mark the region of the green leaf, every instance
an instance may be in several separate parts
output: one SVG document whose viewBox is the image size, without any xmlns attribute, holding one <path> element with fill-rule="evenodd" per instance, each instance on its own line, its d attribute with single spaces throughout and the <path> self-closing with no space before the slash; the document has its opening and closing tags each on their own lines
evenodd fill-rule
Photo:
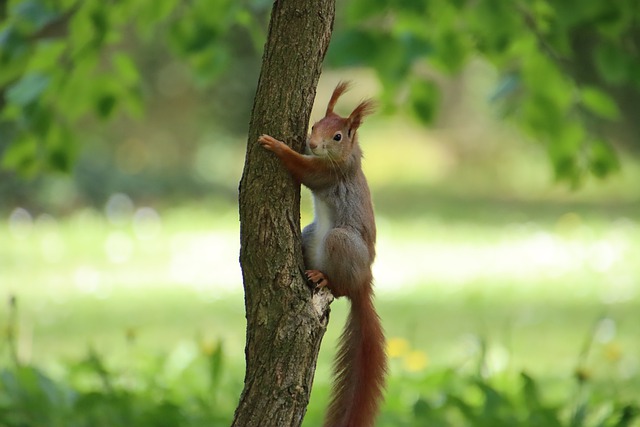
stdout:
<svg viewBox="0 0 640 427">
<path fill-rule="evenodd" d="M 15 19 L 19 20 L 22 23 L 28 23 L 36 29 L 40 29 L 58 17 L 59 13 L 50 8 L 50 3 L 37 0 L 23 0 L 14 6 L 11 11 L 12 15 L 15 15 Z"/>
<path fill-rule="evenodd" d="M 225 45 L 216 45 L 208 47 L 210 48 L 189 57 L 191 64 L 194 69 L 196 78 L 196 83 L 202 88 L 211 84 L 213 79 L 224 71 L 231 59 L 230 53 Z"/>
<path fill-rule="evenodd" d="M 30 104 L 39 98 L 42 93 L 46 90 L 49 84 L 50 80 L 48 76 L 41 73 L 31 73 L 25 75 L 16 83 L 9 88 L 7 92 L 7 100 L 11 103 L 24 107 Z"/>
<path fill-rule="evenodd" d="M 67 48 L 67 43 L 62 40 L 52 40 L 45 43 L 37 43 L 32 53 L 29 63 L 29 70 L 32 72 L 39 72 L 50 75 L 58 72 L 63 73 L 67 71 L 61 65 L 61 59 Z"/>
<path fill-rule="evenodd" d="M 619 420 L 615 425 L 615 427 L 630 427 L 632 424 L 634 419 L 638 418 L 640 414 L 640 410 L 635 404 L 629 404 L 622 407 L 620 411 L 620 415 Z"/>
<path fill-rule="evenodd" d="M 76 61 L 73 68 L 65 73 L 57 76 L 57 85 L 60 89 L 56 90 L 56 104 L 65 114 L 66 118 L 72 121 L 76 120 L 84 116 L 93 109 L 96 96 L 94 93 L 100 90 L 105 86 L 104 78 L 97 77 L 95 70 L 97 65 L 92 56 L 82 56 L 82 58 Z"/>
<path fill-rule="evenodd" d="M 607 83 L 618 85 L 623 83 L 627 79 L 629 74 L 628 61 L 628 54 L 621 51 L 619 47 L 611 43 L 606 42 L 602 42 L 595 48 L 594 57 L 595 65 L 599 73 Z"/>
<path fill-rule="evenodd" d="M 211 388 L 215 391 L 217 389 L 221 379 L 223 366 L 224 354 L 222 342 L 220 341 L 215 348 L 208 357 L 209 376 Z"/>
<path fill-rule="evenodd" d="M 69 37 L 67 37 L 70 44 L 70 57 L 75 61 L 98 55 L 101 48 L 103 48 L 108 38 L 109 33 L 114 34 L 119 34 L 112 30 L 115 25 L 111 20 L 110 11 L 114 6 L 100 2 L 93 2 L 85 1 L 79 3 L 77 8 L 70 21 L 69 26 Z"/>
<path fill-rule="evenodd" d="M 156 23 L 163 20 L 167 18 L 170 13 L 179 5 L 176 1 L 172 0 L 155 0 L 152 2 L 144 2 L 139 5 L 142 7 L 142 12 L 141 14 L 145 21 L 145 23 Z"/>
<path fill-rule="evenodd" d="M 29 59 L 30 47 L 26 36 L 21 33 L 14 27 L 7 27 L 0 30 L 0 87 L 17 79 L 23 73 Z"/>
<path fill-rule="evenodd" d="M 574 412 L 571 417 L 569 427 L 581 427 L 585 426 L 585 421 L 588 417 L 589 409 L 588 405 L 586 401 L 581 401 L 577 406 Z"/>
<path fill-rule="evenodd" d="M 72 170 L 76 153 L 76 145 L 71 131 L 64 123 L 58 123 L 54 126 L 52 126 L 47 136 L 46 147 L 46 155 L 47 165 L 52 169 L 56 171 L 67 173 Z"/>
<path fill-rule="evenodd" d="M 25 130 L 37 136 L 42 139 L 47 135 L 52 125 L 56 126 L 55 119 L 50 108 L 41 103 L 35 103 L 35 102 L 26 106 L 22 111 L 21 123 L 20 124 Z"/>
<path fill-rule="evenodd" d="M 417 399 L 413 406 L 413 411 L 414 415 L 418 418 L 424 418 L 428 416 L 428 415 L 431 411 L 431 406 L 428 401 L 421 397 Z"/>
<path fill-rule="evenodd" d="M 545 406 L 542 401 L 538 385 L 534 379 L 523 371 L 520 376 L 523 381 L 522 392 L 522 399 L 529 411 L 529 416 L 530 424 L 526 425 L 552 427 L 561 427 L 562 425 L 558 417 L 557 411 L 555 409 Z"/>
<path fill-rule="evenodd" d="M 581 98 L 583 106 L 596 115 L 605 119 L 616 120 L 620 117 L 620 112 L 616 103 L 613 98 L 603 91 L 595 87 L 584 87 L 581 91 Z"/>
<path fill-rule="evenodd" d="M 532 377 L 522 371 L 521 378 L 523 382 L 522 392 L 526 403 L 530 406 L 535 408 L 540 406 L 540 399 L 539 394 L 538 387 L 536 383 Z"/>
<path fill-rule="evenodd" d="M 510 408 L 512 407 L 507 397 L 502 394 L 497 390 L 483 380 L 476 381 L 476 385 L 482 392 L 484 396 L 484 412 L 490 415 L 497 417 L 499 411 Z"/>
<path fill-rule="evenodd" d="M 565 182 L 570 184 L 573 189 L 578 188 L 583 178 L 581 169 L 578 165 L 577 160 L 574 156 L 569 155 L 565 155 L 560 157 L 552 158 L 552 161 L 554 169 L 555 179 L 560 182 Z"/>
<path fill-rule="evenodd" d="M 514 43 L 526 38 L 521 36 L 523 26 L 514 2 L 498 0 L 484 0 L 476 3 L 469 11 L 463 19 L 470 32 L 473 39 L 473 47 L 494 61 L 501 62 L 509 58 L 508 51 Z"/>
<path fill-rule="evenodd" d="M 602 2 L 600 5 L 601 9 L 594 23 L 598 32 L 607 38 L 614 40 L 623 36 L 633 19 L 632 17 L 635 11 L 633 9 L 625 10 L 624 3 L 626 2 Z"/>
<path fill-rule="evenodd" d="M 336 34 L 333 38 L 328 51 L 326 60 L 331 66 L 338 67 L 345 67 L 363 65 L 371 62 L 371 58 L 375 55 L 376 50 L 381 48 L 381 42 L 383 42 L 380 36 L 376 36 L 370 32 L 357 29 L 353 29 Z"/>
<path fill-rule="evenodd" d="M 412 32 L 404 31 L 397 34 L 375 30 L 356 29 L 336 35 L 327 54 L 327 63 L 334 67 L 370 66 L 374 68 L 385 85 L 390 84 L 395 84 L 405 79 L 415 61 L 420 58 L 426 57 L 432 50 L 429 43 Z"/>
<path fill-rule="evenodd" d="M 16 171 L 20 174 L 26 177 L 34 177 L 39 166 L 37 160 L 37 142 L 34 137 L 27 136 L 23 136 L 14 139 L 4 152 L 2 159 L 2 168 Z"/>
<path fill-rule="evenodd" d="M 440 92 L 438 87 L 433 81 L 423 80 L 417 80 L 411 85 L 409 98 L 412 109 L 419 120 L 427 124 L 432 123 L 435 118 L 439 106 L 440 96 Z"/>
<path fill-rule="evenodd" d="M 112 63 L 115 69 L 117 75 L 122 84 L 126 86 L 131 86 L 137 84 L 139 80 L 139 73 L 137 68 L 134 62 L 130 56 L 124 53 L 118 52 L 113 55 L 112 59 Z"/>
<path fill-rule="evenodd" d="M 353 0 L 345 3 L 345 17 L 348 22 L 353 23 L 359 23 L 368 18 L 380 15 L 381 12 L 388 8 L 388 4 L 386 0 Z"/>
<path fill-rule="evenodd" d="M 447 397 L 447 405 L 459 410 L 461 414 L 466 420 L 470 422 L 470 425 L 474 424 L 475 421 L 477 421 L 478 416 L 473 406 L 470 405 L 462 399 L 455 395 L 449 394 Z"/>
<path fill-rule="evenodd" d="M 164 401 L 157 405 L 152 406 L 143 416 L 140 425 L 162 427 L 170 427 L 182 425 L 185 425 L 185 418 L 182 413 L 181 407 L 170 401 Z"/>
<path fill-rule="evenodd" d="M 95 43 L 95 47 L 100 47 L 103 43 L 111 26 L 108 13 L 107 8 L 103 6 L 104 7 L 96 7 L 90 14 L 90 19 L 95 31 L 95 37 L 92 43 Z"/>
<path fill-rule="evenodd" d="M 117 103 L 117 97 L 110 93 L 102 93 L 96 100 L 95 108 L 101 118 L 105 119 L 109 118 L 112 114 Z"/>
<path fill-rule="evenodd" d="M 547 136 L 547 150 L 554 169 L 556 179 L 559 181 L 569 182 L 573 187 L 577 187 L 580 183 L 583 177 L 583 169 L 578 161 L 578 157 L 583 147 L 586 140 L 586 132 L 581 123 L 573 121 L 567 123 L 556 132 Z"/>
<path fill-rule="evenodd" d="M 618 170 L 620 165 L 617 157 L 612 147 L 603 140 L 599 139 L 590 142 L 588 154 L 589 169 L 597 178 L 604 178 L 614 171 Z"/>
<path fill-rule="evenodd" d="M 546 137 L 551 139 L 555 139 L 564 131 L 565 121 L 564 111 L 555 99 L 548 93 L 539 91 L 530 95 L 521 101 L 520 114 L 521 125 L 537 138 Z"/>
<path fill-rule="evenodd" d="M 464 34 L 462 34 L 458 31 L 451 30 L 440 34 L 440 37 L 434 42 L 435 48 L 435 53 L 433 61 L 448 73 L 455 73 L 460 71 L 466 60 L 469 50 L 468 44 Z"/>
</svg>

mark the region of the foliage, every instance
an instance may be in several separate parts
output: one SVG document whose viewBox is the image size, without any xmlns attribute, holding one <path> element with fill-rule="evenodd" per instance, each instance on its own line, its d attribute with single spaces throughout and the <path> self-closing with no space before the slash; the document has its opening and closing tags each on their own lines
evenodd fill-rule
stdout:
<svg viewBox="0 0 640 427">
<path fill-rule="evenodd" d="M 186 346 L 178 347 L 168 355 L 151 359 L 129 360 L 125 367 L 113 367 L 91 347 L 83 360 L 67 364 L 64 368 L 64 378 L 56 379 L 39 367 L 21 363 L 17 356 L 18 328 L 16 299 L 11 297 L 6 344 L 11 362 L 0 371 L 0 425 L 4 427 L 31 426 L 155 426 L 225 426 L 229 424 L 240 382 L 239 378 L 230 378 L 224 372 L 224 353 L 222 343 L 202 342 L 198 353 L 195 347 Z M 128 345 L 133 346 L 136 334 L 129 332 L 127 336 Z"/>
<path fill-rule="evenodd" d="M 195 426 L 224 426 L 229 424 L 236 399 L 240 390 L 240 377 L 237 372 L 225 368 L 225 357 L 221 342 L 214 345 L 202 346 L 198 354 L 178 348 L 169 356 L 153 359 L 142 364 L 130 359 L 126 369 L 110 366 L 102 355 L 90 350 L 84 360 L 64 366 L 64 378 L 57 378 L 38 367 L 22 364 L 16 360 L 0 372 L 0 425 L 7 427 L 56 426 Z M 601 394 L 589 384 L 589 379 L 583 375 L 575 375 L 574 385 L 566 381 L 562 398 L 548 399 L 542 382 L 525 373 L 517 378 L 485 375 L 480 368 L 476 373 L 457 368 L 435 369 L 422 373 L 401 371 L 394 364 L 385 404 L 378 426 L 455 426 L 462 425 L 482 427 L 514 426 L 533 427 L 619 427 L 632 426 L 639 413 L 638 403 L 627 402 L 622 399 L 611 401 L 611 396 Z M 320 425 L 320 412 L 312 408 L 305 421 L 306 425 Z M 481 357 L 479 367 L 485 363 Z"/>
<path fill-rule="evenodd" d="M 458 74 L 473 59 L 479 57 L 494 65 L 499 77 L 491 102 L 535 139 L 544 143 L 558 179 L 578 184 L 586 173 L 603 178 L 619 166 L 613 149 L 614 135 L 610 130 L 613 123 L 624 122 L 630 128 L 637 113 L 635 106 L 621 108 L 625 99 L 637 99 L 640 94 L 640 63 L 637 20 L 640 12 L 637 2 L 630 0 L 615 2 L 548 0 L 533 0 L 508 2 L 493 0 L 469 1 L 410 1 L 404 2 L 355 0 L 348 3 L 345 13 L 345 30 L 337 34 L 329 58 L 334 66 L 357 65 L 372 65 L 382 81 L 387 105 L 406 106 L 422 121 L 433 121 L 438 101 L 437 76 Z M 621 142 L 618 134 L 618 143 L 638 144 L 637 138 Z"/>
<path fill-rule="evenodd" d="M 66 367 L 69 378 L 65 380 L 56 380 L 36 366 L 18 365 L 4 369 L 0 374 L 0 425 L 8 427 L 45 425 L 50 426 L 124 426 L 129 425 L 142 426 L 225 426 L 229 424 L 235 401 L 231 398 L 216 398 L 224 393 L 235 392 L 234 385 L 222 383 L 225 389 L 219 386 L 222 373 L 218 367 L 223 352 L 219 349 L 190 363 L 181 377 L 191 389 L 187 391 L 178 384 L 165 385 L 162 378 L 163 359 L 157 363 L 158 372 L 139 371 L 125 374 L 107 369 L 101 356 L 91 351 L 85 360 Z M 194 371 L 209 379 L 210 387 L 203 390 L 197 390 Z"/>
<path fill-rule="evenodd" d="M 432 372 L 410 387 L 415 387 L 418 396 L 403 417 L 399 416 L 393 417 L 388 413 L 383 414 L 383 425 L 428 426 L 457 426 L 461 425 L 494 427 L 505 426 L 541 427 L 580 426 L 628 426 L 637 415 L 638 409 L 634 404 L 617 403 L 609 405 L 606 398 L 591 392 L 579 393 L 579 397 L 565 396 L 562 400 L 552 401 L 546 397 L 541 387 L 541 382 L 522 372 L 518 378 L 487 378 L 475 375 L 462 375 L 451 368 L 437 372 Z M 393 383 L 396 388 L 400 392 L 399 384 Z"/>
<path fill-rule="evenodd" d="M 222 386 L 192 393 L 188 395 L 160 386 L 150 375 L 134 372 L 127 375 L 106 371 L 100 356 L 92 354 L 83 363 L 67 367 L 71 371 L 85 371 L 72 380 L 55 380 L 48 374 L 35 366 L 14 366 L 3 369 L 0 375 L 0 425 L 8 427 L 55 426 L 176 426 L 229 426 L 233 408 L 234 399 L 219 401 L 216 396 L 227 395 L 235 399 L 240 391 L 225 381 Z M 621 402 L 609 402 L 606 397 L 591 392 L 579 393 L 578 397 L 568 396 L 558 402 L 546 399 L 538 381 L 524 373 L 520 375 L 518 386 L 511 388 L 495 380 L 467 374 L 461 375 L 453 370 L 433 371 L 415 380 L 392 378 L 388 400 L 378 423 L 381 426 L 457 426 L 462 425 L 480 427 L 518 426 L 529 427 L 619 427 L 632 426 L 639 413 L 637 404 Z M 305 421 L 306 425 L 319 425 L 320 421 L 315 414 L 310 414 Z M 80 378 L 94 382 L 92 386 L 81 385 Z M 194 378 L 181 378 L 193 386 Z M 196 364 L 204 364 L 205 359 L 202 355 Z M 410 392 L 417 396 L 412 399 L 405 398 Z M 223 372 L 220 376 L 228 378 L 229 372 Z M 137 381 L 137 386 L 125 385 Z"/>
<path fill-rule="evenodd" d="M 7 15 L 0 26 L 0 125 L 2 166 L 32 176 L 43 169 L 68 171 L 73 166 L 78 150 L 77 129 L 89 119 L 108 120 L 118 111 L 138 118 L 144 111 L 144 96 L 151 89 L 140 73 L 142 62 L 154 60 L 134 51 L 135 47 L 155 42 L 155 46 L 168 46 L 175 55 L 188 64 L 200 83 L 205 84 L 221 73 L 229 63 L 231 45 L 224 39 L 231 27 L 239 25 L 251 29 L 263 9 L 258 1 L 248 8 L 244 2 L 198 0 L 183 4 L 175 0 L 162 0 L 151 2 L 126 1 L 113 3 L 96 0 L 82 1 L 15 0 L 1 3 L 8 10 L 0 11 L 0 16 Z"/>
<path fill-rule="evenodd" d="M 427 124 L 435 120 L 441 100 L 438 76 L 456 75 L 475 57 L 493 63 L 499 76 L 490 103 L 534 138 L 544 143 L 558 179 L 578 184 L 587 173 L 603 178 L 619 166 L 612 143 L 638 144 L 634 137 L 623 139 L 621 129 L 633 135 L 640 82 L 637 29 L 638 5 L 634 0 L 615 2 L 550 0 L 498 1 L 494 0 L 420 1 L 351 0 L 342 6 L 328 58 L 331 67 L 366 66 L 375 69 L 384 89 L 382 97 L 387 110 L 405 109 Z M 268 2 L 256 0 L 234 1 L 211 0 L 135 2 L 12 0 L 0 14 L 7 16 L 0 28 L 0 126 L 3 166 L 32 175 L 43 169 L 70 170 L 78 151 L 77 126 L 90 117 L 109 119 L 118 111 L 137 117 L 144 112 L 144 100 L 150 85 L 140 73 L 153 61 L 135 48 L 168 49 L 189 66 L 200 85 L 212 84 L 235 59 L 233 34 L 242 33 L 252 46 L 257 57 L 264 41 Z"/>
</svg>

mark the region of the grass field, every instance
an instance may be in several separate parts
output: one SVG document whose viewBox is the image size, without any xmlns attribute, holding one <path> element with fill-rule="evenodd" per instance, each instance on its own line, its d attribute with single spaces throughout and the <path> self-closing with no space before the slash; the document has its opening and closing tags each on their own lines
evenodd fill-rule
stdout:
<svg viewBox="0 0 640 427">
<path fill-rule="evenodd" d="M 565 425 L 615 425 L 638 407 L 640 356 L 640 208 L 633 203 L 615 205 L 515 202 L 400 193 L 391 189 L 377 192 L 379 239 L 375 271 L 379 309 L 387 332 L 392 365 L 389 394 L 380 426 L 460 425 L 552 425 L 555 417 Z M 160 210 L 135 205 L 123 195 L 114 197 L 103 212 L 86 209 L 64 219 L 15 210 L 0 228 L 0 293 L 7 302 L 15 296 L 18 308 L 0 310 L 0 320 L 11 334 L 0 347 L 7 362 L 15 352 L 21 364 L 40 367 L 52 378 L 77 390 L 102 390 L 102 395 L 122 389 L 151 414 L 174 413 L 163 404 L 174 405 L 183 425 L 227 425 L 241 389 L 243 367 L 244 319 L 241 277 L 238 261 L 238 225 L 235 207 L 222 201 Z M 341 330 L 348 302 L 336 301 L 321 353 L 306 426 L 318 425 L 325 404 L 335 340 Z M 0 390 L 0 409 L 18 407 L 5 372 Z M 127 425 L 108 417 L 107 405 L 93 412 L 90 425 Z M 544 389 L 544 397 L 553 403 L 530 406 L 535 387 Z M 0 425 L 42 425 L 33 420 L 12 423 L 0 417 Z M 63 408 L 60 423 L 49 420 L 47 425 L 65 425 Z M 140 425 L 163 425 L 130 418 Z M 536 416 L 548 420 L 536 424 Z M 425 204 L 412 203 L 420 197 Z"/>
</svg>

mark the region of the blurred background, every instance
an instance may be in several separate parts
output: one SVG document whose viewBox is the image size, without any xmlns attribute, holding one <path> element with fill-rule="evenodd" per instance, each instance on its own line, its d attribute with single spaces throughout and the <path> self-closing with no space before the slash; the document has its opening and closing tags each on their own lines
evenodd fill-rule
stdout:
<svg viewBox="0 0 640 427">
<path fill-rule="evenodd" d="M 347 79 L 356 83 L 336 109 L 345 116 L 364 96 L 379 99 L 382 109 L 360 128 L 365 171 L 372 189 L 379 233 L 375 267 L 377 304 L 386 329 L 391 366 L 389 394 L 379 425 L 632 425 L 638 407 L 640 358 L 640 164 L 637 154 L 639 11 L 632 1 L 614 6 L 582 1 L 574 10 L 555 1 L 524 2 L 513 9 L 496 1 L 378 4 L 376 9 L 354 0 L 341 4 L 311 120 L 319 120 L 336 82 Z M 228 425 L 242 386 L 245 324 L 239 253 L 237 187 L 242 171 L 248 126 L 271 4 L 264 1 L 228 2 L 162 0 L 153 5 L 110 5 L 11 1 L 2 3 L 0 115 L 0 283 L 1 361 L 6 366 L 0 384 L 0 424 L 7 425 L 105 425 Z M 336 300 L 321 353 L 306 425 L 318 425 L 326 403 L 333 352 L 349 303 Z M 312 221 L 310 193 L 303 189 L 302 224 Z"/>
</svg>

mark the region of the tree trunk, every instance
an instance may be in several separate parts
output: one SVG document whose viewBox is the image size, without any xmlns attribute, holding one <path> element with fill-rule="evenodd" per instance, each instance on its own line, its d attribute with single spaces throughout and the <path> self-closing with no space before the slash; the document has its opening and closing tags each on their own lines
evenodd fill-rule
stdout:
<svg viewBox="0 0 640 427">
<path fill-rule="evenodd" d="M 328 306 L 332 299 L 329 292 L 313 293 L 305 282 L 301 245 L 299 204 L 300 189 L 273 154 L 261 148 L 256 141 L 259 134 L 266 133 L 292 144 L 294 149 L 300 150 L 305 142 L 310 114 L 324 56 L 330 40 L 335 11 L 335 0 L 322 0 L 310 2 L 293 0 L 278 0 L 274 2 L 259 82 L 252 112 L 244 171 L 240 186 L 241 251 L 240 260 L 243 272 L 247 329 L 245 382 L 233 424 L 239 427 L 300 426 L 309 400 L 319 347 L 328 321 Z"/>
</svg>

